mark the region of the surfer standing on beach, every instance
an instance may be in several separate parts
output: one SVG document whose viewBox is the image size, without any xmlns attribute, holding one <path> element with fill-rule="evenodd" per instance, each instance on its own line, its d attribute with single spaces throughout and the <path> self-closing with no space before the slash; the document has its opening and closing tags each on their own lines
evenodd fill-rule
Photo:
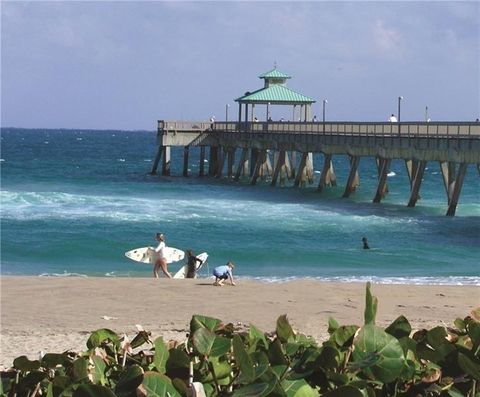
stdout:
<svg viewBox="0 0 480 397">
<path fill-rule="evenodd" d="M 158 255 L 158 258 L 155 263 L 153 271 L 155 278 L 159 278 L 158 270 L 161 269 L 167 278 L 172 278 L 171 274 L 168 271 L 167 265 L 167 261 L 165 257 L 164 248 L 166 247 L 164 234 L 158 232 L 155 237 L 155 238 L 159 243 L 155 251 Z"/>
<path fill-rule="evenodd" d="M 190 250 L 186 250 L 187 256 L 187 267 L 188 265 L 187 271 L 186 278 L 195 278 L 197 269 L 196 263 L 198 262 L 201 266 L 203 263 L 203 261 L 194 255 L 194 253 Z"/>
</svg>

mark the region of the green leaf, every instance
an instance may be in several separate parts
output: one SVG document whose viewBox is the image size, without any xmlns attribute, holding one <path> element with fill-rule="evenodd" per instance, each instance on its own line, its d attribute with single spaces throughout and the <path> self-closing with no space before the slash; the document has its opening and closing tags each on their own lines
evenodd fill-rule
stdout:
<svg viewBox="0 0 480 397">
<path fill-rule="evenodd" d="M 286 315 L 282 315 L 278 317 L 276 327 L 276 333 L 278 337 L 282 342 L 286 342 L 290 339 L 295 337 L 295 334 L 290 324 L 289 323 Z"/>
<path fill-rule="evenodd" d="M 213 332 L 220 328 L 221 324 L 222 324 L 221 320 L 215 318 L 199 315 L 194 315 L 191 320 L 190 325 L 190 334 L 193 335 L 198 329 L 205 328 Z"/>
<path fill-rule="evenodd" d="M 41 361 L 41 366 L 45 368 L 54 368 L 57 366 L 63 366 L 67 365 L 70 361 L 70 360 L 67 354 L 46 353 L 42 358 Z"/>
<path fill-rule="evenodd" d="M 142 384 L 144 371 L 140 366 L 136 365 L 132 365 L 126 369 L 120 374 L 119 379 L 115 387 L 115 394 L 119 397 L 127 397 L 135 394 L 135 391 L 140 384 Z"/>
<path fill-rule="evenodd" d="M 465 397 L 465 395 L 456 389 L 457 388 L 451 387 L 448 391 L 448 396 L 453 397 Z"/>
<path fill-rule="evenodd" d="M 231 365 L 226 361 L 225 360 L 219 361 L 216 357 L 212 359 L 211 358 L 210 362 L 216 377 L 218 380 L 223 379 L 230 376 L 232 369 Z"/>
<path fill-rule="evenodd" d="M 206 328 L 200 328 L 194 333 L 193 338 L 193 344 L 195 348 L 200 354 L 210 356 L 220 356 L 228 352 L 231 347 L 231 343 L 230 339 L 223 337 L 218 336 Z"/>
<path fill-rule="evenodd" d="M 473 343 L 473 350 L 475 351 L 480 345 L 480 322 L 472 321 L 468 323 L 467 328 L 468 335 L 469 335 Z"/>
<path fill-rule="evenodd" d="M 105 375 L 106 365 L 104 361 L 100 356 L 95 355 L 91 357 L 91 358 L 93 362 L 93 367 L 89 369 L 91 376 L 92 374 L 92 381 L 94 384 L 98 384 L 105 385 L 106 383 L 106 379 Z"/>
<path fill-rule="evenodd" d="M 251 355 L 251 359 L 252 358 L 254 362 L 254 366 L 255 374 L 254 378 L 257 379 L 265 373 L 270 367 L 270 363 L 266 354 L 262 351 L 257 351 Z"/>
<path fill-rule="evenodd" d="M 21 378 L 18 384 L 18 391 L 22 394 L 24 394 L 20 392 L 22 392 L 26 390 L 33 390 L 36 386 L 39 383 L 47 377 L 47 373 L 35 370 L 30 372 L 25 376 L 26 377 Z"/>
<path fill-rule="evenodd" d="M 396 338 L 387 333 L 382 329 L 372 324 L 367 324 L 361 329 L 354 342 L 355 349 L 353 351 L 352 356 L 354 361 L 358 362 L 366 359 L 373 354 L 378 356 L 378 361 L 375 360 L 373 365 L 368 367 L 367 374 L 371 371 L 376 378 L 383 382 L 388 383 L 398 378 L 404 368 L 405 363 L 405 359 L 402 347 Z"/>
<path fill-rule="evenodd" d="M 365 325 L 370 324 L 375 324 L 378 303 L 378 299 L 371 294 L 371 283 L 367 281 L 366 288 L 366 303 L 364 316 L 365 320 Z"/>
<path fill-rule="evenodd" d="M 340 363 L 340 353 L 337 349 L 332 346 L 324 346 L 321 350 L 320 354 L 317 358 L 315 364 L 323 369 L 329 369 L 333 370 L 338 368 Z"/>
<path fill-rule="evenodd" d="M 339 328 L 339 324 L 338 323 L 333 317 L 329 317 L 328 322 L 328 333 L 331 334 Z"/>
<path fill-rule="evenodd" d="M 154 360 L 154 364 L 157 370 L 161 373 L 165 373 L 166 371 L 166 364 L 169 356 L 169 352 L 165 343 L 164 342 L 162 337 L 158 337 L 155 341 L 154 343 L 155 349 Z"/>
<path fill-rule="evenodd" d="M 288 397 L 316 397 L 320 394 L 308 384 L 303 378 L 299 380 L 290 381 L 288 380 L 282 380 L 281 384 Z"/>
<path fill-rule="evenodd" d="M 272 366 L 277 365 L 288 365 L 288 362 L 286 358 L 280 342 L 277 338 L 270 344 L 268 351 L 268 355 L 270 362 Z"/>
<path fill-rule="evenodd" d="M 116 397 L 114 393 L 109 389 L 103 386 L 90 384 L 81 384 L 73 393 L 73 397 Z"/>
<path fill-rule="evenodd" d="M 347 385 L 344 385 L 332 391 L 322 394 L 322 397 L 364 397 L 364 396 L 361 390 L 355 387 Z"/>
<path fill-rule="evenodd" d="M 76 359 L 73 363 L 73 376 L 75 381 L 80 382 L 88 379 L 88 362 L 86 358 L 81 357 L 81 358 Z"/>
<path fill-rule="evenodd" d="M 457 318 L 454 322 L 454 324 L 460 332 L 461 331 L 465 331 L 466 325 L 465 321 L 463 319 L 459 318 Z"/>
<path fill-rule="evenodd" d="M 239 388 L 233 393 L 233 397 L 259 397 L 268 396 L 272 391 L 275 387 L 275 382 L 271 381 L 273 382 L 268 382 L 256 383 L 246 386 Z"/>
<path fill-rule="evenodd" d="M 239 383 L 243 384 L 247 383 L 251 383 L 255 378 L 255 370 L 253 366 L 253 363 L 244 346 L 244 343 L 239 335 L 234 335 L 232 342 L 235 360 L 240 370 Z"/>
<path fill-rule="evenodd" d="M 137 334 L 130 343 L 130 347 L 131 346 L 133 350 L 141 346 L 146 343 L 150 343 L 150 333 L 143 330 L 137 333 Z"/>
<path fill-rule="evenodd" d="M 93 349 L 102 346 L 103 343 L 111 342 L 116 350 L 118 350 L 120 346 L 120 341 L 118 335 L 110 329 L 103 328 L 105 329 L 100 329 L 93 332 L 88 339 L 86 344 L 88 349 Z"/>
<path fill-rule="evenodd" d="M 189 356 L 188 356 L 184 350 L 176 349 L 170 349 L 169 352 L 169 357 L 167 361 L 166 366 L 167 371 L 173 370 L 176 369 L 180 369 L 189 368 L 190 360 Z"/>
<path fill-rule="evenodd" d="M 433 347 L 436 353 L 440 359 L 444 359 L 446 356 L 455 351 L 455 347 L 446 339 L 447 335 L 445 328 L 438 326 L 428 331 L 426 336 L 428 344 Z"/>
<path fill-rule="evenodd" d="M 180 393 L 176 390 L 172 384 L 170 379 L 166 376 L 162 374 L 154 372 L 147 372 L 144 376 L 143 382 L 142 383 L 147 393 L 147 397 L 165 397 L 169 394 L 172 397 L 181 397 Z"/>
<path fill-rule="evenodd" d="M 14 359 L 13 363 L 13 367 L 19 370 L 24 372 L 29 371 L 36 370 L 40 368 L 40 361 L 36 360 L 30 361 L 27 357 L 23 355 L 18 357 Z"/>
<path fill-rule="evenodd" d="M 474 378 L 475 380 L 480 381 L 480 365 L 471 360 L 471 359 L 464 354 L 463 353 L 459 353 L 458 358 L 458 363 L 461 369 L 466 373 Z"/>
<path fill-rule="evenodd" d="M 262 345 L 261 346 L 262 348 L 267 349 L 268 349 L 268 343 L 264 333 L 262 332 L 257 328 L 253 325 L 251 323 L 249 330 L 249 336 L 250 344 L 254 346 Z"/>
<path fill-rule="evenodd" d="M 353 341 L 353 338 L 355 334 L 359 328 L 358 326 L 351 325 L 349 326 L 341 326 L 331 335 L 330 340 L 334 342 L 337 346 L 342 347 L 346 345 L 348 341 Z M 351 343 L 347 344 L 351 346 Z"/>
<path fill-rule="evenodd" d="M 392 323 L 392 324 L 385 329 L 386 332 L 395 337 L 398 339 L 409 336 L 411 332 L 411 326 L 407 319 L 402 315 L 395 319 Z"/>
</svg>

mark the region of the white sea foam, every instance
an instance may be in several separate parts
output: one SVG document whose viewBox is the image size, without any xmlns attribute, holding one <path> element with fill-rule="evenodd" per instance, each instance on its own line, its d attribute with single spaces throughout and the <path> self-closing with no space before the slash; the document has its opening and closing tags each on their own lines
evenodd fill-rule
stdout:
<svg viewBox="0 0 480 397">
<path fill-rule="evenodd" d="M 440 276 L 436 277 L 397 277 L 357 276 L 347 276 L 325 277 L 297 277 L 293 276 L 289 277 L 237 277 L 238 278 L 253 279 L 259 281 L 269 283 L 283 283 L 291 281 L 306 279 L 327 282 L 354 283 L 362 283 L 371 282 L 375 284 L 404 285 L 444 285 L 473 286 L 480 286 L 480 277 L 474 276 L 448 276 L 444 277 Z"/>
<path fill-rule="evenodd" d="M 397 174 L 393 171 L 390 172 L 386 175 L 389 177 L 397 176 L 395 175 Z"/>
<path fill-rule="evenodd" d="M 39 277 L 82 277 L 87 278 L 88 276 L 84 274 L 79 273 L 75 273 L 67 272 L 65 269 L 63 273 L 45 273 L 39 274 Z"/>
</svg>

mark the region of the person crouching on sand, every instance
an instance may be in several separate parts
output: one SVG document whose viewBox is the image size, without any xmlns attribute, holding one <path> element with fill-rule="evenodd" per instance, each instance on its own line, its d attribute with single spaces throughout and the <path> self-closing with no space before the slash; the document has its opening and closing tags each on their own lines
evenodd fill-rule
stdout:
<svg viewBox="0 0 480 397">
<path fill-rule="evenodd" d="M 159 243 L 155 251 L 157 253 L 158 257 L 155 263 L 153 271 L 155 278 L 159 278 L 158 270 L 161 269 L 167 278 L 172 278 L 171 274 L 168 272 L 167 265 L 167 261 L 165 257 L 165 252 L 164 250 L 166 246 L 165 241 L 165 236 L 161 233 L 157 233 L 155 238 Z"/>
<path fill-rule="evenodd" d="M 213 275 L 215 276 L 215 281 L 212 285 L 218 286 L 222 286 L 224 281 L 224 280 L 229 279 L 232 286 L 236 285 L 233 279 L 233 275 L 232 272 L 235 266 L 233 262 L 229 261 L 226 265 L 216 267 L 213 271 Z"/>
</svg>

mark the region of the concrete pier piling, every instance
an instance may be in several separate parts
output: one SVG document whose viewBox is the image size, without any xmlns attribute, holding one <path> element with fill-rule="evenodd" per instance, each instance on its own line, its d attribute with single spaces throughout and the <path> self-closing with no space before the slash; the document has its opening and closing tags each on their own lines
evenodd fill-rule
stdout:
<svg viewBox="0 0 480 397">
<path fill-rule="evenodd" d="M 160 121 L 158 123 L 158 148 L 153 163 L 151 173 L 156 175 L 158 166 L 162 160 L 162 175 L 170 175 L 170 147 L 175 146 L 184 146 L 183 175 L 188 176 L 189 155 L 192 148 L 199 147 L 199 176 L 205 176 L 205 165 L 206 149 L 209 147 L 208 176 L 219 178 L 223 176 L 226 163 L 226 178 L 238 181 L 243 177 L 248 177 L 252 185 L 256 184 L 259 178 L 267 181 L 273 186 L 285 184 L 287 179 L 293 180 L 293 186 L 304 186 L 313 183 L 313 153 L 324 154 L 317 191 L 321 192 L 337 185 L 333 162 L 334 156 L 348 155 L 350 159 L 350 168 L 342 197 L 348 197 L 360 187 L 358 167 L 362 157 L 373 157 L 377 161 L 378 183 L 373 202 L 380 203 L 388 192 L 387 178 L 392 159 L 402 159 L 405 163 L 410 185 L 410 195 L 406 206 L 414 207 L 420 198 L 420 189 L 427 162 L 439 162 L 447 199 L 447 215 L 451 216 L 455 214 L 468 165 L 475 164 L 480 174 L 480 123 L 462 122 L 418 122 L 414 123 L 338 122 L 321 123 L 311 122 L 222 122 L 208 123 L 202 122 Z"/>
</svg>

